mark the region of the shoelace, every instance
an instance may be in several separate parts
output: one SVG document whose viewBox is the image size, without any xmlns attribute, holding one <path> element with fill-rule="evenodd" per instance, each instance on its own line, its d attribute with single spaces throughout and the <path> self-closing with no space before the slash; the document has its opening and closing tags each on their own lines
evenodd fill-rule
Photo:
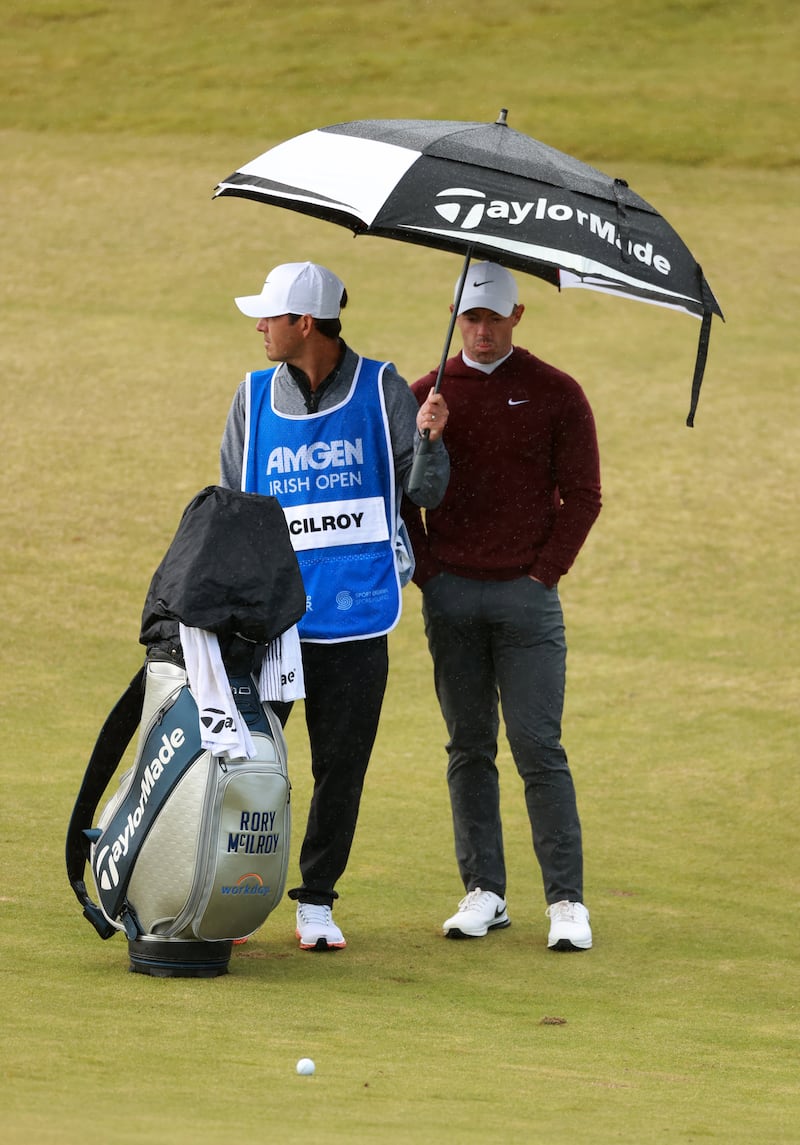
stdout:
<svg viewBox="0 0 800 1145">
<path fill-rule="evenodd" d="M 330 926 L 332 921 L 330 907 L 316 904 L 302 903 L 298 903 L 298 910 L 302 921 L 306 924 L 315 924 L 323 926 Z"/>
<path fill-rule="evenodd" d="M 491 892 L 483 892 L 480 888 L 476 888 L 466 894 L 459 904 L 459 912 L 478 908 L 484 905 L 488 905 L 488 897 Z"/>
<path fill-rule="evenodd" d="M 551 905 L 546 909 L 545 913 L 552 921 L 569 922 L 573 923 L 578 921 L 576 908 L 578 904 L 565 900 Z"/>
</svg>

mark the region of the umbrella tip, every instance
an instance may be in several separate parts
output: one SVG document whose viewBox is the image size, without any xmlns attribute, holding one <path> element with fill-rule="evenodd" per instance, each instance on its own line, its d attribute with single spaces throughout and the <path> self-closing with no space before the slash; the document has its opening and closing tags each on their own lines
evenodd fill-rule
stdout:
<svg viewBox="0 0 800 1145">
<path fill-rule="evenodd" d="M 508 109 L 501 108 L 498 116 L 495 122 L 496 126 L 497 125 L 507 126 L 507 121 Z"/>
</svg>

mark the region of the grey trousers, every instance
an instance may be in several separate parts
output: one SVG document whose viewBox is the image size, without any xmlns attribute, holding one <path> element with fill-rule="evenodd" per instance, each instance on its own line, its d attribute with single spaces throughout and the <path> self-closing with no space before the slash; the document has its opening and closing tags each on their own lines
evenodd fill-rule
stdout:
<svg viewBox="0 0 800 1145">
<path fill-rule="evenodd" d="M 583 866 L 581 831 L 574 786 L 565 751 L 560 743 L 566 667 L 566 647 L 562 610 L 557 588 L 550 589 L 526 576 L 507 582 L 470 580 L 442 572 L 423 586 L 423 618 L 433 662 L 436 691 L 449 734 L 447 778 L 452 809 L 457 863 L 466 891 L 479 887 L 505 897 L 506 877 L 500 807 L 499 777 L 496 762 L 500 703 L 512 756 L 523 783 L 535 854 L 541 869 L 546 902 L 583 901 Z"/>
</svg>

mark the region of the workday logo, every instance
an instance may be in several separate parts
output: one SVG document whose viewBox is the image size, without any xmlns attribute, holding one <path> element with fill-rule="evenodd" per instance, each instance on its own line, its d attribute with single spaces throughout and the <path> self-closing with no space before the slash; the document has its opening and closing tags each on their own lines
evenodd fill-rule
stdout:
<svg viewBox="0 0 800 1145">
<path fill-rule="evenodd" d="M 271 892 L 271 887 L 265 884 L 259 875 L 253 871 L 240 877 L 235 884 L 221 885 L 219 889 L 222 895 L 235 896 L 245 895 L 266 896 Z"/>
<path fill-rule="evenodd" d="M 438 214 L 448 222 L 453 224 L 460 220 L 461 229 L 473 229 L 478 226 L 483 217 L 486 197 L 482 192 L 471 189 L 455 187 L 443 190 L 437 194 L 437 198 L 451 198 L 458 196 L 457 200 L 435 204 L 435 208 Z"/>
</svg>

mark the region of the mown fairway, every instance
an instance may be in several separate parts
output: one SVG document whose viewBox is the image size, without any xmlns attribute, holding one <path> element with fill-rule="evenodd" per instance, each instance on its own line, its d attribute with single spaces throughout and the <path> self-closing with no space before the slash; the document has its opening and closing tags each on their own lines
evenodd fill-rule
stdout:
<svg viewBox="0 0 800 1145">
<path fill-rule="evenodd" d="M 798 1142 L 798 688 L 800 416 L 797 381 L 797 7 L 786 0 L 654 0 L 435 4 L 216 1 L 0 0 L 0 145 L 2 149 L 2 588 L 3 592 L 0 907 L 2 1140 L 10 1145 L 259 1142 L 664 1142 Z M 218 981 L 156 980 L 128 973 L 124 939 L 102 943 L 81 916 L 64 874 L 63 836 L 87 759 L 104 717 L 141 662 L 138 627 L 146 589 L 190 497 L 217 478 L 217 448 L 230 399 L 245 370 L 263 365 L 262 341 L 231 299 L 255 290 L 272 264 L 308 257 L 332 266 L 348 284 L 345 336 L 361 352 L 390 358 L 412 380 L 438 362 L 458 258 L 374 240 L 246 201 L 210 201 L 215 183 L 274 142 L 315 126 L 372 116 L 492 120 L 507 106 L 511 125 L 626 180 L 668 218 L 698 257 L 727 317 L 715 326 L 695 430 L 684 428 L 698 324 L 684 315 L 520 278 L 527 310 L 518 341 L 580 378 L 596 410 L 603 460 L 605 510 L 562 589 L 571 655 L 565 734 L 582 807 L 595 949 L 575 958 L 548 954 L 543 900 L 513 763 L 502 753 L 511 928 L 480 943 L 445 943 L 439 927 L 459 898 L 444 777 L 444 736 L 413 587 L 393 642 L 391 686 L 337 915 L 350 942 L 346 953 L 318 958 L 295 950 L 292 904 L 283 903 Z M 297 858 L 310 780 L 301 711 L 289 723 Z M 299 1056 L 317 1060 L 313 1079 L 294 1075 Z"/>
</svg>

